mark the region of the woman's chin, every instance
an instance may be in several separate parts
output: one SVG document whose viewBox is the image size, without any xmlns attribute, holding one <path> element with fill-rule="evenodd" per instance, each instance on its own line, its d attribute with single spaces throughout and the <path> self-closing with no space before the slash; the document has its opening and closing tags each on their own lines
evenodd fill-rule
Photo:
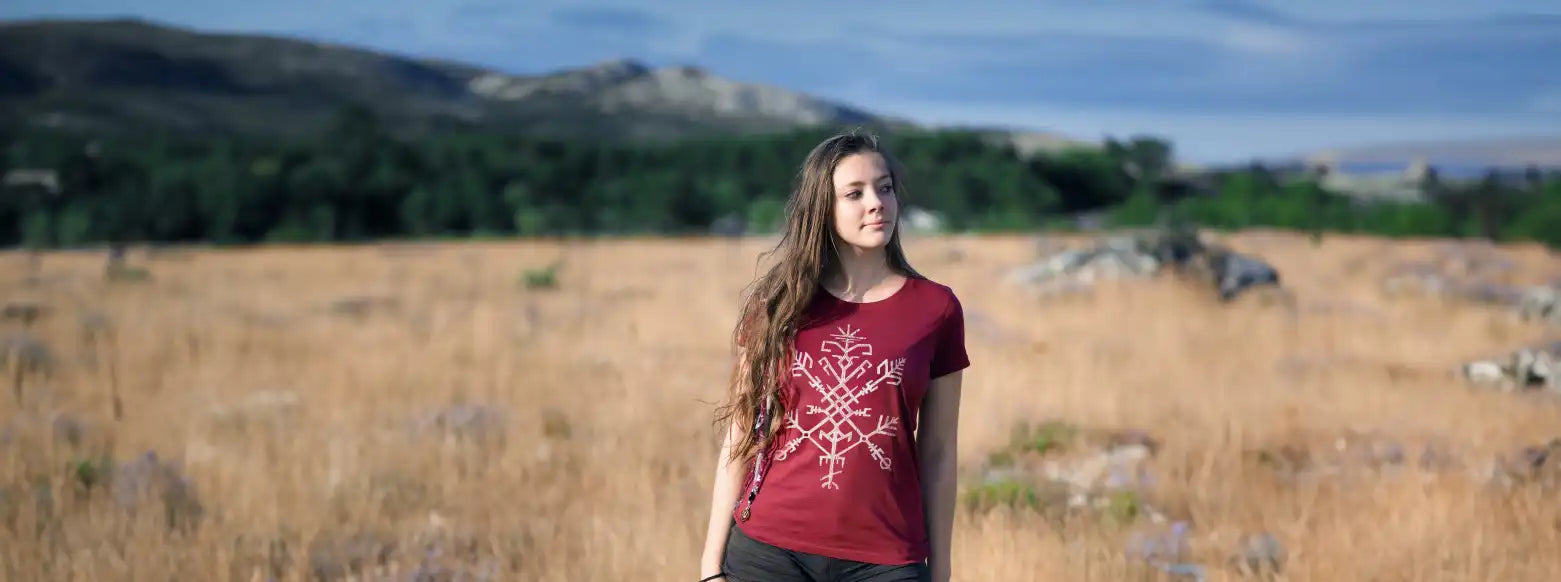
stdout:
<svg viewBox="0 0 1561 582">
<path fill-rule="evenodd" d="M 860 252 L 874 252 L 882 250 L 887 246 L 890 238 L 887 233 L 869 233 L 847 242 L 850 246 Z"/>
</svg>

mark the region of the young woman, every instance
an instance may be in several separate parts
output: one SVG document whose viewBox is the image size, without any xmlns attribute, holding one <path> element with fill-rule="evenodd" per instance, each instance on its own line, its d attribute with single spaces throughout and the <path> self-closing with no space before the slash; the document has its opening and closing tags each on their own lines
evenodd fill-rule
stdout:
<svg viewBox="0 0 1561 582">
<path fill-rule="evenodd" d="M 785 232 L 774 252 L 777 264 L 753 283 L 733 334 L 739 353 L 728 400 L 716 418 L 726 431 L 717 462 L 710 521 L 701 566 L 702 581 L 753 582 L 871 582 L 948 580 L 956 471 L 956 437 L 962 370 L 968 366 L 961 304 L 950 288 L 923 277 L 909 266 L 897 232 L 902 172 L 874 136 L 850 133 L 826 139 L 807 156 L 788 205 Z"/>
</svg>

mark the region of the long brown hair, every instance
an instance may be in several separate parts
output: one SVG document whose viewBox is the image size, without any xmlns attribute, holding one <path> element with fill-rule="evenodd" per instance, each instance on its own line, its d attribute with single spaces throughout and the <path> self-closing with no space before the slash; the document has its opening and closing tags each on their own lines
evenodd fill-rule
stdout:
<svg viewBox="0 0 1561 582">
<path fill-rule="evenodd" d="M 716 425 L 724 430 L 735 423 L 740 432 L 730 451 L 731 462 L 746 462 L 781 430 L 785 411 L 777 393 L 788 367 L 791 343 L 806 310 L 825 276 L 840 269 L 834 225 L 834 172 L 840 160 L 858 153 L 876 153 L 883 157 L 890 174 L 899 208 L 905 209 L 903 172 L 895 159 L 872 133 L 853 131 L 829 137 L 813 148 L 802 164 L 786 206 L 785 223 L 779 244 L 763 255 L 776 259 L 768 271 L 754 280 L 748 288 L 732 337 L 740 356 L 729 383 L 728 399 L 717 411 Z M 922 278 L 909 264 L 901 245 L 898 212 L 895 227 L 885 248 L 889 267 L 905 277 Z M 769 422 L 761 437 L 754 428 L 761 406 L 767 401 L 769 405 Z"/>
</svg>

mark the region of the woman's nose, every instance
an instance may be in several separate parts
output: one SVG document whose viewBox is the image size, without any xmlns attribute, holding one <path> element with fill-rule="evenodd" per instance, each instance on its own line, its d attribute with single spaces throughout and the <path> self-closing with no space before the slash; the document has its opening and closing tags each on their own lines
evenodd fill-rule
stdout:
<svg viewBox="0 0 1561 582">
<path fill-rule="evenodd" d="M 880 208 L 882 205 L 882 199 L 874 192 L 870 191 L 864 195 L 863 200 L 865 207 L 869 209 Z"/>
</svg>

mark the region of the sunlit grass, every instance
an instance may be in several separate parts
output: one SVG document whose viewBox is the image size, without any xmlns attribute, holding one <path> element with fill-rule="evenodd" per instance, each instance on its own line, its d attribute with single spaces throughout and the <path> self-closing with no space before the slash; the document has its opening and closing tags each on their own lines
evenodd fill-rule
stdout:
<svg viewBox="0 0 1561 582">
<path fill-rule="evenodd" d="M 358 565 L 409 572 L 435 563 L 500 580 L 693 580 L 706 521 L 714 436 L 708 417 L 726 378 L 730 326 L 762 241 L 641 240 L 613 242 L 409 245 L 131 254 L 137 277 L 105 276 L 102 255 L 48 254 L 35 275 L 20 254 L 0 262 L 5 301 L 49 306 L 28 330 L 52 351 L 53 377 L 25 376 L 19 406 L 7 381 L 0 421 L 13 417 L 9 444 L 0 445 L 0 573 L 9 580 L 301 580 Z M 1317 247 L 1304 236 L 1251 233 L 1233 240 L 1277 264 L 1298 299 L 1296 311 L 1249 302 L 1220 306 L 1207 290 L 1172 281 L 1107 283 L 1091 295 L 1042 300 L 1002 280 L 1007 270 L 1035 257 L 1031 241 L 1016 237 L 920 239 L 909 244 L 915 266 L 956 289 L 966 306 L 972 366 L 966 376 L 960 445 L 970 488 L 988 454 L 1013 444 L 1016 422 L 1143 430 L 1159 441 L 1153 502 L 1193 525 L 1193 556 L 1216 581 L 1237 576 L 1227 559 L 1244 533 L 1270 532 L 1286 546 L 1288 580 L 1561 580 L 1561 509 L 1541 491 L 1491 492 L 1460 476 L 1285 484 L 1243 452 L 1324 442 L 1348 430 L 1377 431 L 1411 444 L 1440 438 L 1474 461 L 1557 436 L 1561 411 L 1540 399 L 1468 389 L 1451 374 L 1456 364 L 1544 338 L 1547 331 L 1486 307 L 1380 296 L 1376 275 L 1399 259 L 1426 254 L 1430 244 L 1329 236 Z M 1131 526 L 962 504 L 954 546 L 958 580 L 1123 580 L 1143 576 L 1121 551 Z M 170 529 L 163 502 L 129 513 L 117 503 L 106 458 L 128 463 L 148 451 L 177 464 L 199 495 L 199 528 Z M 1523 278 L 1547 280 L 1557 266 L 1538 249 L 1510 250 Z M 1050 450 L 1068 431 L 1033 431 L 1021 448 Z M 50 411 L 82 425 L 51 427 Z"/>
</svg>

